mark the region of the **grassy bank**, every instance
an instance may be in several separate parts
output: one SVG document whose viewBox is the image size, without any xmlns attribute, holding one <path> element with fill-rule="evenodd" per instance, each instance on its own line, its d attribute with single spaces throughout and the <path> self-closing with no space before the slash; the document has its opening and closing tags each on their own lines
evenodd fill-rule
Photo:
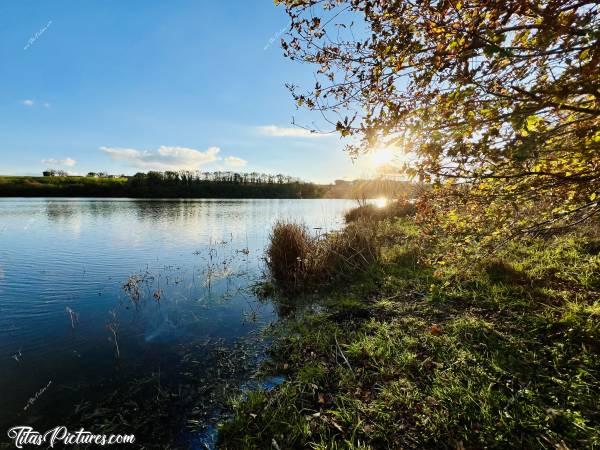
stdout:
<svg viewBox="0 0 600 450">
<path fill-rule="evenodd" d="M 234 401 L 235 417 L 221 427 L 222 448 L 380 448 L 551 448 L 560 449 L 599 448 L 600 444 L 600 327 L 600 239 L 596 230 L 580 230 L 570 234 L 509 244 L 493 256 L 480 258 L 477 263 L 435 265 L 425 263 L 424 252 L 434 250 L 415 246 L 419 230 L 410 218 L 369 222 L 368 227 L 375 228 L 380 253 L 376 260 L 352 273 L 353 282 L 319 281 L 310 287 L 309 302 L 300 302 L 297 294 L 279 301 L 292 311 L 275 332 L 276 342 L 262 372 L 285 374 L 288 380 L 274 390 L 254 392 Z"/>
<path fill-rule="evenodd" d="M 17 196 L 27 197 L 40 196 L 121 196 L 126 192 L 127 178 L 101 178 L 62 176 L 45 177 L 23 176 L 0 176 L 0 197 Z"/>
</svg>

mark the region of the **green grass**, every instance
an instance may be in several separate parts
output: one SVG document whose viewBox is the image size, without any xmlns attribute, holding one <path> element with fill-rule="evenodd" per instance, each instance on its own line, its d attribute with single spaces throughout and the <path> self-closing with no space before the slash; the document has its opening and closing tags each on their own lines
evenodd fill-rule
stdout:
<svg viewBox="0 0 600 450">
<path fill-rule="evenodd" d="M 422 251 L 411 244 L 419 229 L 406 219 L 379 224 L 383 245 L 383 261 L 344 289 L 320 295 L 318 304 L 295 312 L 276 329 L 271 358 L 262 369 L 266 373 L 286 374 L 287 381 L 274 390 L 255 392 L 234 401 L 235 418 L 221 426 L 222 448 L 314 448 L 318 449 L 401 448 L 556 448 L 561 449 L 600 448 L 600 259 L 596 237 L 582 233 L 510 244 L 493 257 L 469 265 L 456 263 L 432 267 L 419 262 Z"/>
<path fill-rule="evenodd" d="M 94 184 L 117 183 L 117 184 L 125 182 L 128 179 L 124 177 L 110 178 L 75 176 L 54 176 L 50 177 L 34 176 L 0 176 L 0 183 L 7 184 L 35 183 L 43 185 L 65 185 L 77 183 Z"/>
</svg>

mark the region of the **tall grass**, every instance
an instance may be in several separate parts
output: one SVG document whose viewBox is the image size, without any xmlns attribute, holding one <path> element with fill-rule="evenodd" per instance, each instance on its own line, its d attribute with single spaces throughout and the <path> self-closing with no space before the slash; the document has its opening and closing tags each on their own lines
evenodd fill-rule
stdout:
<svg viewBox="0 0 600 450">
<path fill-rule="evenodd" d="M 274 225 L 267 250 L 267 264 L 273 279 L 282 288 L 300 290 L 337 279 L 342 279 L 350 277 L 357 272 L 366 270 L 379 259 L 380 249 L 375 230 L 367 221 L 357 221 L 349 225 L 342 231 L 320 235 L 313 235 L 304 224 L 281 221 Z"/>
<path fill-rule="evenodd" d="M 304 279 L 309 271 L 310 258 L 314 255 L 316 238 L 310 234 L 306 226 L 298 223 L 278 222 L 274 226 L 270 238 L 270 242 L 267 252 L 267 261 L 272 277 L 281 284 L 288 285 L 296 285 Z"/>
</svg>

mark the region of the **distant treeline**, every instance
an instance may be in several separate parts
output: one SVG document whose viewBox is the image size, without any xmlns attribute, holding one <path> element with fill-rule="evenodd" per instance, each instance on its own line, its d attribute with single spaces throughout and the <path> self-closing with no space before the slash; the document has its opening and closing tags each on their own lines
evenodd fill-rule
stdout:
<svg viewBox="0 0 600 450">
<path fill-rule="evenodd" d="M 86 176 L 68 176 L 56 171 L 46 171 L 44 177 L 22 176 L 10 176 L 0 177 L 0 196 L 25 196 L 120 197 L 147 198 L 273 198 L 318 198 L 323 196 L 324 187 L 316 184 L 304 182 L 288 176 L 251 173 L 217 172 L 158 172 L 138 173 L 133 176 L 114 176 L 91 173 Z"/>
<path fill-rule="evenodd" d="M 44 197 L 121 197 L 144 198 L 342 198 L 359 200 L 384 196 L 392 198 L 413 196 L 417 186 L 408 182 L 385 179 L 344 181 L 339 179 L 332 185 L 323 185 L 305 182 L 296 178 L 280 174 L 276 175 L 257 173 L 177 171 L 138 173 L 132 176 L 90 172 L 87 176 L 72 176 L 60 171 L 46 170 L 43 177 L 27 176 L 0 176 L 0 196 Z"/>
</svg>

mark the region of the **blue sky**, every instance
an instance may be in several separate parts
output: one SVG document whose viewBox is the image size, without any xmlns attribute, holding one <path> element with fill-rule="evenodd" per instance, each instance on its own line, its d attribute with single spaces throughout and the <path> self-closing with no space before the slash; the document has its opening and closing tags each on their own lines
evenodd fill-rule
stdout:
<svg viewBox="0 0 600 450">
<path fill-rule="evenodd" d="M 283 9 L 275 7 L 271 0 L 235 1 L 150 0 L 54 1 L 3 0 L 0 9 L 0 174 L 38 174 L 47 167 L 61 168 L 77 174 L 103 170 L 113 173 L 134 173 L 139 170 L 189 168 L 204 170 L 232 170 L 284 173 L 320 182 L 361 175 L 361 168 L 352 164 L 337 136 L 314 137 L 292 127 L 292 116 L 298 123 L 309 124 L 318 118 L 315 114 L 297 109 L 284 83 L 291 82 L 309 87 L 313 82 L 312 68 L 284 59 L 278 43 L 280 33 L 289 21 Z"/>
</svg>

